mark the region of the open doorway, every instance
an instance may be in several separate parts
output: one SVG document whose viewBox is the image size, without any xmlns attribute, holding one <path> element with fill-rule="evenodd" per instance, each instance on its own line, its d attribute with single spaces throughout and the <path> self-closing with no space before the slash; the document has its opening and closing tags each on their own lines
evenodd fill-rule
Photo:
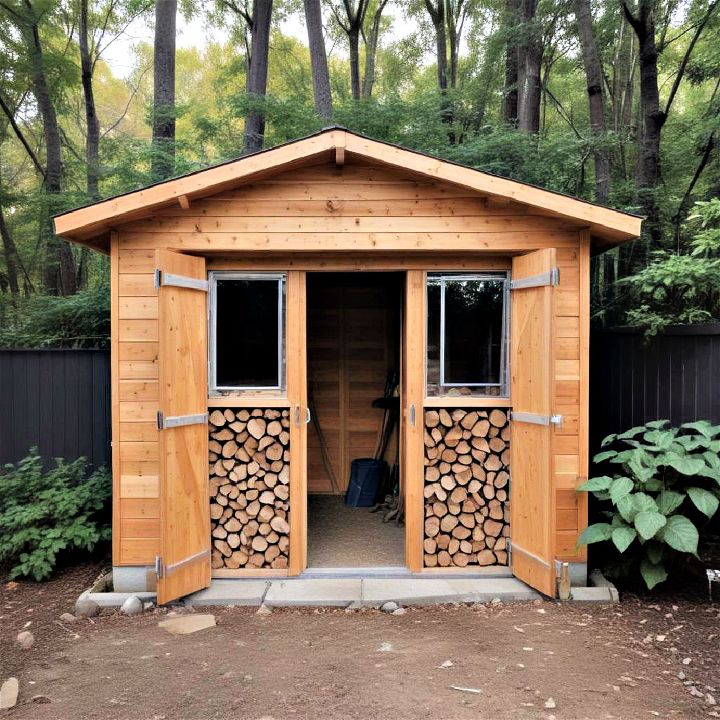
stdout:
<svg viewBox="0 0 720 720">
<path fill-rule="evenodd" d="M 399 415 L 400 341 L 403 273 L 322 273 L 307 273 L 307 345 L 308 401 L 312 415 L 312 423 L 308 430 L 307 469 L 308 497 L 308 568 L 396 567 L 404 565 L 404 527 L 402 521 L 402 484 L 399 471 Z M 355 480 L 348 489 L 353 472 Z"/>
</svg>

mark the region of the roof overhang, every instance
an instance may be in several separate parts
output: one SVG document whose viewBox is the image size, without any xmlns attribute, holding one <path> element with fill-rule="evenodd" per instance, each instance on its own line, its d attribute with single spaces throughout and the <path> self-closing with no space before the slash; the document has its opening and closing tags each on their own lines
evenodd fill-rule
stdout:
<svg viewBox="0 0 720 720">
<path fill-rule="evenodd" d="M 123 223 L 148 217 L 157 209 L 178 204 L 186 208 L 192 200 L 212 195 L 232 187 L 313 162 L 344 156 L 348 161 L 354 158 L 367 160 L 438 181 L 450 183 L 488 196 L 515 201 L 557 217 L 589 228 L 595 250 L 602 250 L 638 237 L 643 218 L 559 193 L 494 175 L 350 132 L 342 128 L 333 127 L 305 138 L 201 170 L 57 215 L 54 220 L 56 233 L 69 240 L 103 252 L 109 252 L 109 232 Z"/>
</svg>

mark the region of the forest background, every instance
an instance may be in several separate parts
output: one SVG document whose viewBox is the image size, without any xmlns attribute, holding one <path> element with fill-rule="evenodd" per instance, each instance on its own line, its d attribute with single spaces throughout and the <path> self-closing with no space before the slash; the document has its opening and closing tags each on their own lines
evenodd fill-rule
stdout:
<svg viewBox="0 0 720 720">
<path fill-rule="evenodd" d="M 714 0 L 179 0 L 0 0 L 0 347 L 85 347 L 106 345 L 109 329 L 108 259 L 53 235 L 52 214 L 302 136 L 333 124 L 483 170 L 645 215 L 643 237 L 593 259 L 592 318 L 599 326 L 640 325 L 649 335 L 671 324 L 720 320 L 720 9 Z"/>
</svg>

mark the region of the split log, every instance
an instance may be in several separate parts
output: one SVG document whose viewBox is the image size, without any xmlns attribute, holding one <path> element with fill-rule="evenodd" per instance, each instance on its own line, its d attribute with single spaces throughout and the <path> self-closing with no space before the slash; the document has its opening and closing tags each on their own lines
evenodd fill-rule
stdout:
<svg viewBox="0 0 720 720">
<path fill-rule="evenodd" d="M 472 410 L 447 408 L 427 410 L 424 417 L 425 481 L 423 492 L 425 502 L 424 549 L 424 567 L 456 567 L 498 565 L 507 565 L 506 538 L 510 537 L 508 491 L 510 453 L 508 415 L 504 409 Z"/>
<path fill-rule="evenodd" d="M 277 409 L 214 409 L 209 418 L 209 484 L 212 548 L 211 562 L 214 569 L 269 568 L 282 569 L 288 567 L 289 533 L 289 411 Z"/>
</svg>

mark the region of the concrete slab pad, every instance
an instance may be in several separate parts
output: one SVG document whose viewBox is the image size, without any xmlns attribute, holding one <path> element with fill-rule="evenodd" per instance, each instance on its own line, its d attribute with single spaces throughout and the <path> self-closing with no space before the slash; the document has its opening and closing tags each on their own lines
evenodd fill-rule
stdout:
<svg viewBox="0 0 720 720">
<path fill-rule="evenodd" d="M 540 595 L 520 581 L 513 578 L 489 578 L 476 579 L 450 579 L 420 578 L 387 580 L 381 579 L 363 579 L 363 587 L 362 604 L 375 606 L 390 600 L 406 605 L 422 605 L 447 603 L 488 602 L 497 597 L 506 602 L 537 599 Z"/>
<path fill-rule="evenodd" d="M 610 604 L 619 603 L 619 597 L 618 592 L 614 587 L 601 586 L 597 587 L 571 587 L 571 601 L 580 602 L 593 602 Z"/>
<path fill-rule="evenodd" d="M 174 635 L 184 635 L 194 633 L 212 627 L 216 626 L 215 616 L 211 614 L 190 614 L 163 620 L 158 623 L 159 627 Z"/>
<path fill-rule="evenodd" d="M 220 579 L 214 579 L 208 588 L 192 594 L 186 598 L 186 603 L 195 606 L 211 606 L 215 605 L 236 606 L 258 606 L 262 603 L 263 597 L 269 585 L 268 580 Z"/>
<path fill-rule="evenodd" d="M 295 606 L 331 606 L 344 607 L 354 602 L 359 602 L 361 598 L 361 585 L 363 581 L 359 579 L 301 579 L 271 580 L 270 585 L 264 599 L 264 604 L 272 607 Z"/>
</svg>

